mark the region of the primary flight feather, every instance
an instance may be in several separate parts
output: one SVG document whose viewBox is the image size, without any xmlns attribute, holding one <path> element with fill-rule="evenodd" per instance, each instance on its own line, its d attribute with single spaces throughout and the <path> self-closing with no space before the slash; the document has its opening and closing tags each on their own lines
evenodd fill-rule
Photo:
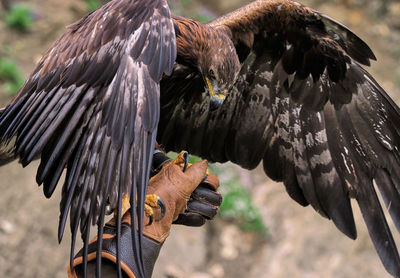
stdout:
<svg viewBox="0 0 400 278">
<path fill-rule="evenodd" d="M 15 99 L 2 111 L 0 119 L 0 165 L 18 158 L 24 166 L 40 156 L 41 160 L 36 181 L 43 185 L 45 196 L 50 197 L 63 171 L 67 169 L 62 194 L 59 236 L 61 240 L 68 213 L 73 236 L 71 255 L 79 226 L 86 248 L 91 222 L 103 227 L 105 206 L 120 207 L 122 194 L 130 194 L 132 214 L 139 222 L 139 232 L 132 234 L 137 262 L 141 266 L 141 230 L 144 202 L 155 139 L 168 150 L 185 150 L 216 162 L 231 161 L 247 169 L 255 168 L 262 160 L 266 174 L 275 180 L 283 181 L 290 196 L 303 206 L 309 204 L 324 217 L 330 218 L 341 231 L 351 238 L 356 238 L 356 229 L 353 218 L 350 197 L 357 200 L 375 247 L 387 271 L 394 276 L 400 276 L 400 257 L 373 185 L 375 180 L 396 227 L 400 229 L 400 110 L 371 76 L 359 64 L 368 65 L 375 56 L 366 44 L 344 26 L 321 13 L 289 0 L 256 1 L 207 24 L 176 16 L 171 16 L 165 0 L 114 0 L 70 26 L 65 34 L 46 53 Z M 140 266 L 137 276 L 144 276 Z"/>
</svg>

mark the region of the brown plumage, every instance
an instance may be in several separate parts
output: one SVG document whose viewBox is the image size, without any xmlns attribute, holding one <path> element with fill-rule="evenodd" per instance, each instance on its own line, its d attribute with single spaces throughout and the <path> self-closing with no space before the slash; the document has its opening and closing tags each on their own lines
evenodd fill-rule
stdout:
<svg viewBox="0 0 400 278">
<path fill-rule="evenodd" d="M 400 229 L 400 110 L 371 76 L 359 64 L 368 65 L 375 56 L 367 45 L 346 27 L 324 15 L 293 1 L 285 0 L 257 1 L 206 24 L 171 15 L 165 0 L 114 0 L 69 27 L 67 31 L 46 53 L 13 102 L 0 112 L 0 165 L 18 158 L 24 166 L 36 158 L 41 158 L 37 179 L 47 197 L 51 196 L 65 168 L 66 174 L 62 194 L 59 236 L 61 241 L 68 213 L 72 235 L 71 254 L 72 259 L 77 232 L 80 227 L 86 253 L 91 223 L 103 226 L 106 203 L 119 209 L 122 194 L 130 194 L 132 215 L 138 218 L 139 228 L 132 236 L 138 267 L 137 277 L 143 276 L 141 253 L 141 230 L 144 200 L 155 139 L 168 150 L 186 150 L 212 161 L 231 161 L 250 170 L 262 162 L 267 175 L 278 181 L 283 181 L 289 195 L 301 205 L 310 205 L 323 216 L 331 219 L 342 232 L 354 240 L 357 235 L 349 198 L 356 198 L 376 249 L 387 271 L 394 276 L 400 276 L 400 258 L 373 185 L 375 180 L 396 227 Z M 117 239 L 121 231 L 118 223 Z"/>
<path fill-rule="evenodd" d="M 235 80 L 240 68 L 240 64 L 233 44 L 228 34 L 223 30 L 217 29 L 193 20 L 175 16 L 173 20 L 175 28 L 177 49 L 177 63 L 188 67 L 204 76 L 209 75 L 209 70 L 212 69 L 218 77 L 222 86 Z"/>
</svg>

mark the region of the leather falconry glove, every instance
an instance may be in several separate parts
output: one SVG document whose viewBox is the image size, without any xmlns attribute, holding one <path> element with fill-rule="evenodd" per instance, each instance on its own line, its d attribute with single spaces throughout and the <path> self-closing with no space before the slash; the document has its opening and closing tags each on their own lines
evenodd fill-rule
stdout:
<svg viewBox="0 0 400 278">
<path fill-rule="evenodd" d="M 179 214 L 177 219 L 172 224 L 177 224 L 195 227 L 203 226 L 207 220 L 212 220 L 217 213 L 222 202 L 222 195 L 217 192 L 220 184 L 217 176 L 208 174 L 206 179 L 193 191 L 187 204 L 186 210 L 183 213 Z M 157 149 L 153 157 L 152 174 L 153 175 L 157 174 L 163 166 L 171 160 L 165 153 Z M 184 170 L 189 164 L 188 162 L 189 158 L 186 152 L 179 154 L 185 161 L 183 163 Z"/>
<path fill-rule="evenodd" d="M 219 185 L 219 181 L 216 175 L 208 175 L 205 181 L 202 182 L 195 190 L 190 197 L 185 212 L 181 213 L 178 217 L 172 224 L 179 224 L 188 226 L 197 227 L 201 226 L 205 224 L 206 220 L 212 220 L 217 213 L 222 202 L 222 198 L 221 194 L 217 192 Z"/>
<path fill-rule="evenodd" d="M 163 200 L 166 208 L 164 217 L 160 219 L 161 209 L 154 209 L 155 213 L 156 219 L 151 225 L 147 225 L 149 219 L 145 216 L 143 230 L 143 253 L 146 277 L 151 277 L 155 262 L 158 256 L 162 244 L 169 235 L 172 222 L 175 221 L 181 224 L 193 226 L 201 225 L 205 220 L 214 217 L 222 200 L 219 194 L 215 192 L 219 185 L 218 178 L 214 175 L 209 175 L 205 181 L 203 181 L 207 171 L 207 161 L 201 161 L 190 166 L 184 171 L 183 167 L 178 166 L 176 161 L 165 160 L 161 169 L 157 174 L 150 179 L 147 194 L 155 194 Z M 117 272 L 116 259 L 116 229 L 115 225 L 116 221 L 115 216 L 111 221 L 106 224 L 104 228 L 102 258 L 103 256 L 102 271 L 102 277 L 115 277 Z M 122 221 L 121 236 L 121 267 L 123 271 L 123 277 L 139 277 L 136 268 L 132 251 L 131 232 L 131 218 L 128 211 L 123 217 Z M 88 277 L 94 277 L 95 273 L 95 259 L 97 243 L 96 239 L 89 244 L 88 267 Z M 75 273 L 68 272 L 69 277 L 83 277 L 83 273 L 81 265 L 83 260 L 81 249 L 74 260 Z M 194 193 L 196 186 L 199 191 Z"/>
</svg>

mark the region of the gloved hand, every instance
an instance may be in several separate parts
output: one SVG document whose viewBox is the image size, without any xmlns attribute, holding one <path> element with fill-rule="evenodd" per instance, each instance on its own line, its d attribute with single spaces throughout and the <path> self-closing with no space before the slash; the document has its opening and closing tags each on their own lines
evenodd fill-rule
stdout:
<svg viewBox="0 0 400 278">
<path fill-rule="evenodd" d="M 222 202 L 222 196 L 217 191 L 219 187 L 219 181 L 216 175 L 207 175 L 207 178 L 195 189 L 191 195 L 184 212 L 178 215 L 178 218 L 172 223 L 183 225 L 196 227 L 201 226 L 208 220 L 214 219 Z M 152 176 L 158 173 L 166 163 L 172 160 L 164 154 L 160 149 L 153 155 Z M 187 161 L 188 157 L 186 157 Z"/>
<path fill-rule="evenodd" d="M 157 194 L 164 202 L 166 209 L 164 217 L 158 221 L 154 221 L 151 225 L 147 225 L 149 219 L 145 217 L 143 225 L 143 252 L 146 277 L 151 277 L 153 268 L 163 242 L 169 234 L 171 226 L 173 221 L 182 222 L 186 225 L 204 223 L 206 218 L 212 218 L 216 213 L 218 209 L 218 205 L 211 205 L 211 203 L 217 204 L 221 202 L 221 197 L 215 191 L 219 184 L 218 180 L 215 175 L 210 175 L 207 179 L 201 186 L 197 193 L 192 194 L 198 185 L 203 181 L 207 171 L 207 161 L 202 161 L 198 162 L 188 167 L 185 171 L 180 167 L 176 161 L 166 161 L 163 165 L 160 171 L 150 179 L 147 194 Z M 103 250 L 102 255 L 103 259 L 102 270 L 103 277 L 115 277 L 117 269 L 115 264 L 116 260 L 116 236 L 115 218 L 105 225 L 103 239 Z M 128 277 L 138 277 L 136 268 L 132 252 L 131 231 L 131 218 L 129 212 L 123 215 L 121 233 L 121 266 L 124 274 Z M 94 273 L 97 242 L 94 239 L 89 246 L 89 254 L 88 273 Z M 83 277 L 81 265 L 82 261 L 82 249 L 74 259 L 75 272 L 73 273 L 69 270 L 69 277 Z M 159 218 L 160 211 L 154 208 L 155 216 L 155 220 Z"/>
<path fill-rule="evenodd" d="M 216 175 L 208 175 L 205 181 L 204 181 L 193 191 L 187 204 L 186 210 L 178 216 L 178 218 L 172 224 L 179 224 L 183 225 L 196 227 L 201 226 L 208 220 L 213 219 L 217 213 L 222 202 L 222 198 L 221 194 L 217 192 L 219 185 L 219 181 Z"/>
<path fill-rule="evenodd" d="M 143 231 L 143 235 L 162 243 L 169 234 L 172 223 L 177 220 L 179 215 L 185 212 L 189 200 L 192 193 L 203 180 L 206 176 L 207 166 L 207 161 L 201 161 L 194 164 L 189 167 L 184 171 L 178 164 L 176 161 L 168 161 L 157 174 L 150 179 L 147 194 L 154 194 L 160 197 L 164 201 L 166 209 L 165 216 L 151 225 L 144 226 Z M 160 211 L 155 210 L 156 219 L 161 217 L 157 215 Z"/>
</svg>

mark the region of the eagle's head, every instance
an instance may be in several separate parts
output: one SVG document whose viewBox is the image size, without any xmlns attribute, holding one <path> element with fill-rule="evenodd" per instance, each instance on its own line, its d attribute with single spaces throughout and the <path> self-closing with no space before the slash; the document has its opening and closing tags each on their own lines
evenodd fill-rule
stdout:
<svg viewBox="0 0 400 278">
<path fill-rule="evenodd" d="M 211 109 L 215 109 L 221 106 L 224 100 L 232 88 L 238 76 L 241 67 L 235 47 L 229 35 L 229 31 L 218 28 L 214 28 L 196 21 L 183 18 L 178 16 L 174 16 L 174 20 L 178 55 L 177 58 L 177 63 L 188 66 L 196 71 L 196 77 L 198 73 L 202 78 L 204 82 L 205 91 L 209 93 L 211 99 L 210 103 Z"/>
<path fill-rule="evenodd" d="M 207 40 L 208 47 L 205 48 L 199 60 L 199 70 L 203 78 L 206 92 L 208 92 L 211 98 L 210 103 L 210 108 L 213 110 L 220 107 L 234 85 L 238 76 L 241 67 L 236 50 L 230 38 L 226 34 L 225 32 L 216 32 L 215 36 Z"/>
</svg>

